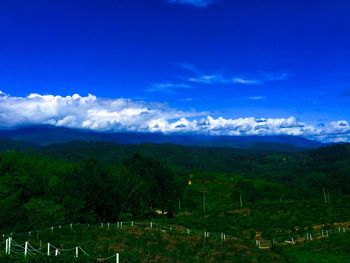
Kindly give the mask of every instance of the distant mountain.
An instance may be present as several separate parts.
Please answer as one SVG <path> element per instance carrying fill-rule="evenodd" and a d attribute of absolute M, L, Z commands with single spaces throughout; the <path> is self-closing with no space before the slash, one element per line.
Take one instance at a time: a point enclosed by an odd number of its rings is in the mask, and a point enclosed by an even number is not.
<path fill-rule="evenodd" d="M 293 136 L 215 136 L 184 134 L 175 134 L 167 135 L 159 133 L 143 133 L 109 132 L 99 132 L 58 127 L 48 126 L 34 126 L 8 130 L 0 130 L 0 139 L 7 139 L 24 142 L 29 144 L 46 145 L 76 141 L 95 141 L 108 142 L 122 144 L 141 144 L 146 143 L 161 144 L 165 143 L 192 146 L 213 147 L 225 147 L 236 148 L 255 149 L 277 151 L 297 151 L 305 149 L 312 149 L 324 146 L 324 144 L 301 137 Z"/>

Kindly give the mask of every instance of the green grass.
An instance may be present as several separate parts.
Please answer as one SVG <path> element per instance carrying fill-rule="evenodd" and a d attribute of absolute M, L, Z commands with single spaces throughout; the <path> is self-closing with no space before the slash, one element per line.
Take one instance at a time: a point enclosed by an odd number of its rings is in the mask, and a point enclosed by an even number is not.
<path fill-rule="evenodd" d="M 287 257 L 291 262 L 300 263 L 321 263 L 325 262 L 330 263 L 337 263 L 350 262 L 350 237 L 348 233 L 343 233 L 339 234 L 332 235 L 328 238 L 306 242 L 305 243 L 294 246 L 285 247 L 281 249 L 280 254 L 284 255 L 286 259 Z"/>
<path fill-rule="evenodd" d="M 120 230 L 114 225 L 109 228 L 105 227 L 92 226 L 88 227 L 76 226 L 72 230 L 67 227 L 60 229 L 40 231 L 38 236 L 34 235 L 30 239 L 27 232 L 21 235 L 14 235 L 13 238 L 16 242 L 22 244 L 27 240 L 33 247 L 45 246 L 48 242 L 57 247 L 66 249 L 80 246 L 92 256 L 88 257 L 81 255 L 80 259 L 74 259 L 74 250 L 69 252 L 63 252 L 59 257 L 35 256 L 29 256 L 30 262 L 96 262 L 96 258 L 105 257 L 112 255 L 119 251 L 121 262 L 136 262 L 281 262 L 282 257 L 273 252 L 265 251 L 261 251 L 250 241 L 246 241 L 238 239 L 232 236 L 223 241 L 219 237 L 212 234 L 208 239 L 204 239 L 202 233 L 197 233 L 191 232 L 189 236 L 186 232 L 181 232 L 179 226 L 177 230 L 169 231 L 161 231 L 155 226 L 151 229 L 150 227 L 140 226 L 129 227 L 125 226 Z M 0 255 L 0 262 L 23 262 L 23 254 L 7 257 Z M 44 247 L 43 252 L 47 249 Z"/>

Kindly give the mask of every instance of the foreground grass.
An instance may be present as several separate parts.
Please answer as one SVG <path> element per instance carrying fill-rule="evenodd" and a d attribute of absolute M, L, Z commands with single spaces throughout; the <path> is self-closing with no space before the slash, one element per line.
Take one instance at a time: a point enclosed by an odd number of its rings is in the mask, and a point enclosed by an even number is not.
<path fill-rule="evenodd" d="M 325 262 L 329 263 L 333 263 L 350 262 L 350 238 L 349 234 L 339 234 L 337 235 L 333 235 L 328 238 L 324 238 L 319 240 L 315 240 L 311 242 L 307 242 L 294 246 L 289 246 L 287 247 L 274 249 L 276 253 L 282 255 L 286 258 L 290 260 L 290 262 L 301 263 L 321 263 Z"/>
<path fill-rule="evenodd" d="M 285 261 L 283 257 L 273 252 L 267 251 L 261 251 L 250 241 L 245 241 L 232 237 L 230 237 L 223 241 L 219 238 L 213 236 L 206 239 L 201 235 L 192 233 L 190 235 L 173 231 L 162 231 L 155 228 L 143 227 L 126 227 L 119 229 L 115 226 L 109 228 L 105 227 L 103 228 L 95 226 L 87 228 L 82 226 L 78 227 L 75 226 L 72 230 L 68 228 L 53 231 L 47 230 L 42 232 L 36 237 L 29 239 L 24 236 L 14 236 L 14 240 L 18 243 L 23 244 L 26 240 L 32 245 L 37 248 L 44 245 L 43 254 L 46 250 L 45 247 L 48 242 L 59 248 L 66 249 L 73 248 L 80 245 L 90 256 L 85 256 L 81 254 L 79 258 L 75 258 L 75 250 L 60 253 L 62 254 L 58 257 L 52 256 L 38 255 L 29 257 L 29 262 L 96 262 L 96 258 L 103 258 L 115 254 L 116 252 L 120 253 L 120 262 L 281 262 Z M 0 262 L 23 262 L 23 253 L 9 256 L 1 255 Z M 111 258 L 109 262 L 115 262 L 115 258 Z"/>

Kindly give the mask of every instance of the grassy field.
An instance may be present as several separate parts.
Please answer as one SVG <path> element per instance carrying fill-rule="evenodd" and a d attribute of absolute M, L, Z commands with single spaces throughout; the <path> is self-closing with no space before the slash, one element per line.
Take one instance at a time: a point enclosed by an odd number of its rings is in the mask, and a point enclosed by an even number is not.
<path fill-rule="evenodd" d="M 29 262 L 96 262 L 96 258 L 104 258 L 116 253 L 120 253 L 120 262 L 280 262 L 284 260 L 281 256 L 274 252 L 259 250 L 251 240 L 243 240 L 231 235 L 226 237 L 224 241 L 219 234 L 210 233 L 208 238 L 204 238 L 203 232 L 193 231 L 187 232 L 187 229 L 175 225 L 171 231 L 168 227 L 162 227 L 155 223 L 150 227 L 149 223 L 135 223 L 133 227 L 127 226 L 125 222 L 122 230 L 114 224 L 109 227 L 93 226 L 80 226 L 74 225 L 73 229 L 67 226 L 61 228 L 55 228 L 53 232 L 49 229 L 39 231 L 38 236 L 35 231 L 30 238 L 28 233 L 18 234 L 13 234 L 13 240 L 18 244 L 23 244 L 26 240 L 35 248 L 42 248 L 39 253 L 28 257 Z M 24 250 L 17 246 L 13 247 L 19 252 L 14 255 L 6 256 L 2 255 L 0 259 L 4 262 L 22 262 L 24 257 Z M 45 254 L 47 250 L 47 242 L 58 248 L 62 249 L 59 256 L 52 255 L 49 257 L 41 254 Z M 75 249 L 76 245 L 82 247 L 90 256 L 85 255 L 79 250 L 80 256 L 75 258 Z M 112 257 L 108 262 L 115 262 L 115 257 Z M 50 253 L 54 253 L 53 246 Z M 70 251 L 62 251 L 67 248 Z"/>
<path fill-rule="evenodd" d="M 197 229 L 189 229 L 180 225 L 166 225 L 160 220 L 150 221 L 126 222 L 114 224 L 92 225 L 67 225 L 35 231 L 12 234 L 13 241 L 12 245 L 13 249 L 10 256 L 4 254 L 4 244 L 0 257 L 0 262 L 51 262 L 96 262 L 100 258 L 109 258 L 102 262 L 116 262 L 115 254 L 119 252 L 120 262 L 297 262 L 349 262 L 350 256 L 350 232 L 338 232 L 337 228 L 330 229 L 329 236 L 317 237 L 316 232 L 313 233 L 314 240 L 310 241 L 295 238 L 296 243 L 292 245 L 281 240 L 271 245 L 270 249 L 264 250 L 257 247 L 253 239 L 238 237 L 231 234 L 225 234 L 225 240 L 220 232 L 210 232 L 206 238 L 204 232 Z M 24 259 L 24 244 L 27 240 L 31 246 L 28 256 Z M 50 243 L 50 256 L 46 256 L 48 243 Z M 59 256 L 54 256 L 56 247 L 59 251 Z M 75 248 L 80 247 L 77 259 Z"/>

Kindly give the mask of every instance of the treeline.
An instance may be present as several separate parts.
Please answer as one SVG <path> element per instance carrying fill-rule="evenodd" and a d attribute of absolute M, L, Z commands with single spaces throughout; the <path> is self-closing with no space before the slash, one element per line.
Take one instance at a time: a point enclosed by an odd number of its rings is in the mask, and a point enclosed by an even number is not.
<path fill-rule="evenodd" d="M 38 149 L 37 153 L 76 162 L 93 157 L 98 159 L 102 163 L 108 165 L 116 163 L 122 163 L 125 157 L 137 152 L 144 156 L 169 164 L 174 171 L 187 174 L 199 172 L 225 174 L 238 174 L 244 179 L 257 179 L 282 185 L 278 190 L 274 187 L 266 187 L 266 184 L 260 186 L 249 181 L 245 181 L 236 187 L 236 194 L 243 191 L 249 200 L 256 200 L 276 198 L 276 196 L 292 197 L 294 199 L 316 199 L 322 197 L 323 187 L 335 198 L 344 195 L 350 195 L 350 144 L 340 144 L 313 150 L 292 153 L 282 152 L 261 151 L 227 148 L 188 147 L 168 144 L 119 145 L 110 143 L 98 142 L 70 142 L 72 143 L 52 145 Z"/>
<path fill-rule="evenodd" d="M 0 229 L 25 230 L 72 222 L 86 223 L 107 222 L 113 222 L 127 217 L 140 218 L 151 215 L 157 210 L 165 212 L 170 216 L 174 213 L 175 203 L 181 193 L 181 180 L 176 180 L 174 172 L 163 163 L 135 154 L 124 161 L 122 165 L 115 167 L 102 165 L 92 158 L 81 162 L 72 164 L 61 160 L 22 154 L 14 152 L 0 154 Z"/>

